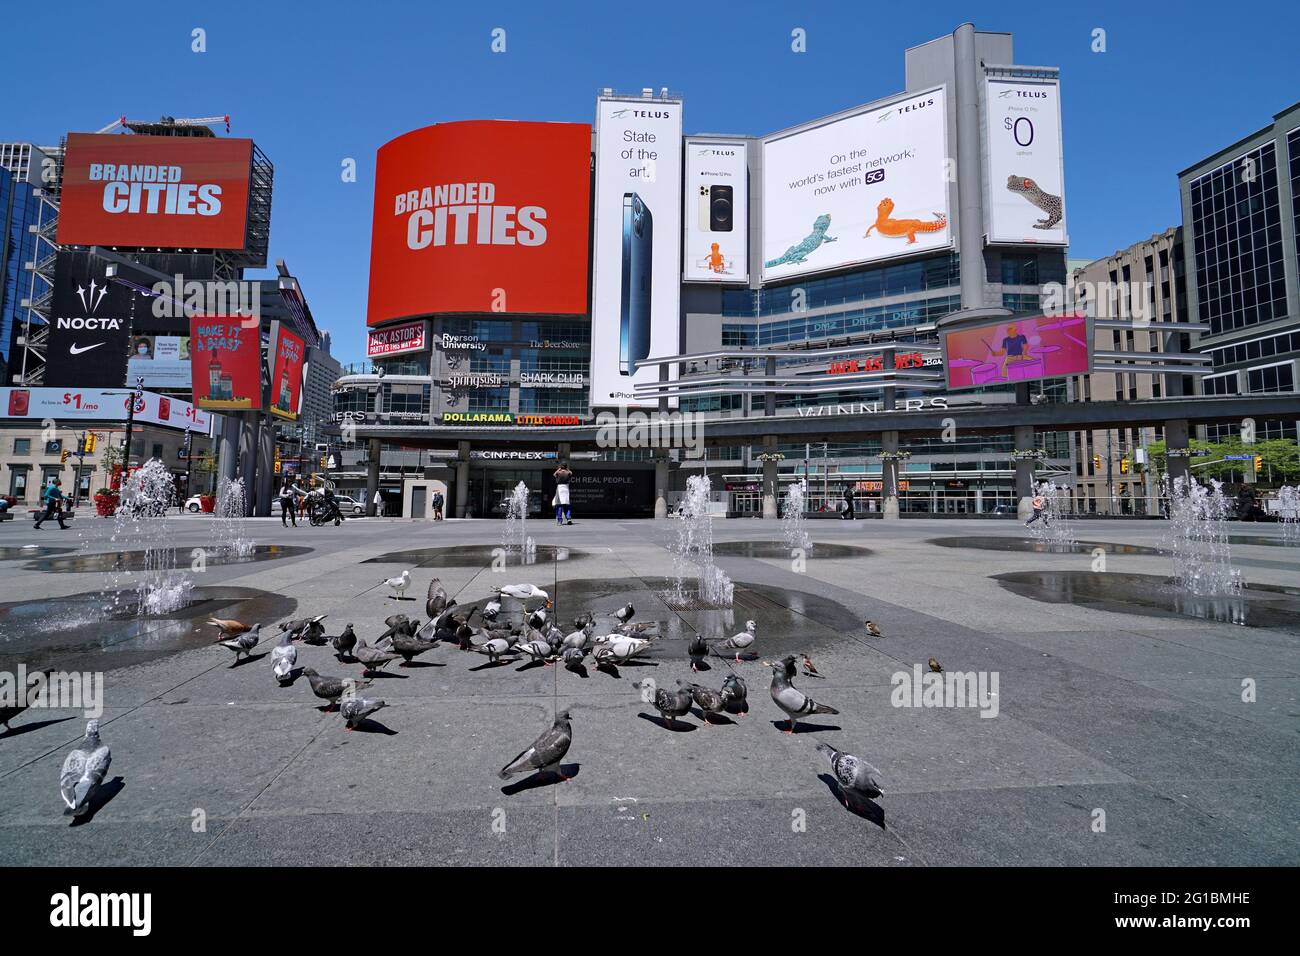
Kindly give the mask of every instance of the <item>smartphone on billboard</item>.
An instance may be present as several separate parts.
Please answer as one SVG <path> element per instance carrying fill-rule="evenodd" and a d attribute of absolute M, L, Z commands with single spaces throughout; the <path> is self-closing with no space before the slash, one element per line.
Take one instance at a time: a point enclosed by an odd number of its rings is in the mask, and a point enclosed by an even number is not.
<path fill-rule="evenodd" d="M 653 221 L 650 210 L 636 192 L 624 194 L 620 342 L 620 375 L 633 375 L 636 371 L 636 363 L 649 355 L 651 332 L 651 300 Z"/>
<path fill-rule="evenodd" d="M 30 392 L 26 389 L 15 388 L 10 391 L 8 405 L 8 417 L 26 417 L 29 411 L 30 403 Z"/>
<path fill-rule="evenodd" d="M 699 229 L 704 232 L 731 232 L 733 228 L 733 212 L 734 190 L 731 185 L 716 184 L 711 186 L 703 185 L 699 187 L 698 206 L 697 210 Z"/>
<path fill-rule="evenodd" d="M 159 418 L 162 422 L 170 419 L 170 398 L 166 396 L 160 396 L 159 401 Z"/>

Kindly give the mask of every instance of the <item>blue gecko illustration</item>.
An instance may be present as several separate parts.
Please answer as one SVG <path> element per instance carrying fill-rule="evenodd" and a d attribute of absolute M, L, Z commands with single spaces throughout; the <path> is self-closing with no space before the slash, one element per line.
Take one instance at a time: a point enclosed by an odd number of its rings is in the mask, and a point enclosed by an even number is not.
<path fill-rule="evenodd" d="M 798 244 L 791 247 L 779 257 L 765 262 L 763 267 L 768 268 L 783 264 L 799 264 L 805 262 L 808 256 L 825 242 L 832 242 L 836 241 L 835 237 L 825 235 L 832 219 L 829 214 L 823 214 L 815 220 L 812 232 Z"/>

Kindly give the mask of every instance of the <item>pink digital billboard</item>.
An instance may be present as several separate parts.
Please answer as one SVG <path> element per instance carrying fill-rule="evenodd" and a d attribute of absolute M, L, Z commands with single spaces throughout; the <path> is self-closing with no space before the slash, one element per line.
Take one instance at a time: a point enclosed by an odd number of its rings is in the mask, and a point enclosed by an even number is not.
<path fill-rule="evenodd" d="M 951 390 L 982 387 L 1083 374 L 1090 371 L 1091 343 L 1092 338 L 1087 317 L 1070 315 L 1009 318 L 948 332 L 944 336 L 945 366 L 947 373 L 947 387 Z"/>

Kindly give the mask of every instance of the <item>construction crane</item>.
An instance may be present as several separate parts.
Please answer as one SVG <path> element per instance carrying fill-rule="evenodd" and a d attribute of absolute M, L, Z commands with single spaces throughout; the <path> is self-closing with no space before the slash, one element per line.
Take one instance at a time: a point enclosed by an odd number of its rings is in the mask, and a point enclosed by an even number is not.
<path fill-rule="evenodd" d="M 129 120 L 124 115 L 96 132 L 100 134 L 110 133 L 120 128 L 142 135 L 182 135 L 209 136 L 214 135 L 209 127 L 219 124 L 224 124 L 226 133 L 230 133 L 230 115 L 195 118 L 179 118 L 163 116 L 157 122 Z"/>

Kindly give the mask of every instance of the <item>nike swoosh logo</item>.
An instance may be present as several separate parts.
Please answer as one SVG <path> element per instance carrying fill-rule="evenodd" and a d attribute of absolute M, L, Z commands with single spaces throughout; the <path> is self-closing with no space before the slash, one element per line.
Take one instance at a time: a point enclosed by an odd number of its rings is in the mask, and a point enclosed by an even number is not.
<path fill-rule="evenodd" d="M 79 348 L 75 343 L 71 344 L 69 349 L 70 355 L 78 355 L 98 347 L 105 343 L 101 342 L 93 345 Z"/>

